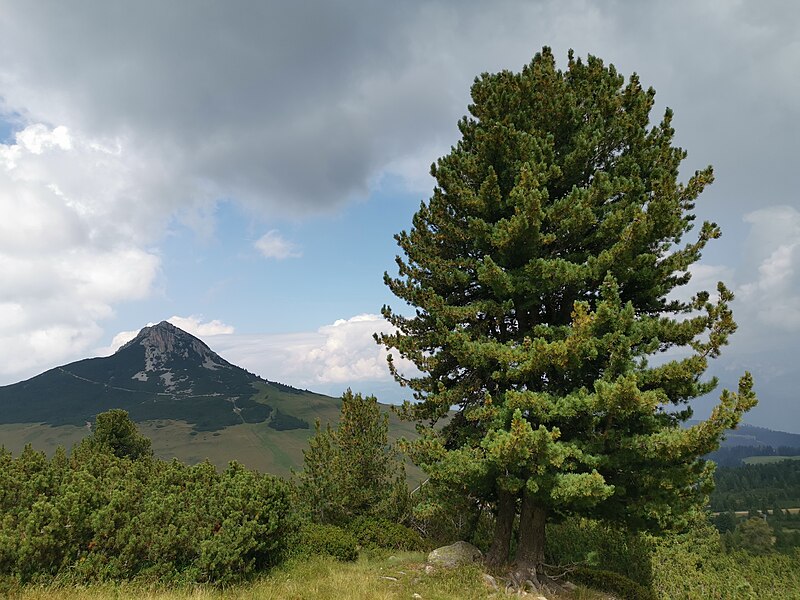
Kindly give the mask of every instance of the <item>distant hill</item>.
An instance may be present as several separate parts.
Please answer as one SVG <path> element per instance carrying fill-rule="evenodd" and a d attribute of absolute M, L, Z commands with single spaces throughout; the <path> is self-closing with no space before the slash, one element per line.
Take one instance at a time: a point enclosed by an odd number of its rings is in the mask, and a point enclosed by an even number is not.
<path fill-rule="evenodd" d="M 0 423 L 42 422 L 53 426 L 68 425 L 80 426 L 92 421 L 97 414 L 111 408 L 124 408 L 136 422 L 171 419 L 187 422 L 195 431 L 214 431 L 237 424 L 269 422 L 277 429 L 309 428 L 309 422 L 293 418 L 269 405 L 266 399 L 271 392 L 302 397 L 311 393 L 264 380 L 224 360 L 199 339 L 165 321 L 145 329 L 110 357 L 87 359 L 52 369 L 26 381 L 0 388 Z"/>
<path fill-rule="evenodd" d="M 778 431 L 746 424 L 742 424 L 737 429 L 726 432 L 725 437 L 719 449 L 705 457 L 712 460 L 721 466 L 736 467 L 749 461 L 745 460 L 754 457 L 763 457 L 796 456 L 800 455 L 800 435 L 792 433 Z"/>
<path fill-rule="evenodd" d="M 51 452 L 59 445 L 69 447 L 86 435 L 97 414 L 112 408 L 126 409 L 145 435 L 151 438 L 157 455 L 193 463 L 208 459 L 220 468 L 235 459 L 252 468 L 283 475 L 302 467 L 302 454 L 317 418 L 324 424 L 337 422 L 341 403 L 338 399 L 263 379 L 223 359 L 199 339 L 166 321 L 141 330 L 137 336 L 109 357 L 86 359 L 52 369 L 25 381 L 0 388 L 0 445 L 18 453 L 27 442 L 39 449 Z M 391 437 L 415 435 L 413 425 L 400 421 L 390 413 Z"/>
<path fill-rule="evenodd" d="M 722 447 L 742 446 L 771 446 L 776 448 L 782 446 L 800 448 L 800 434 L 777 431 L 761 427 L 744 424 L 741 424 L 736 430 L 728 431 L 722 444 Z"/>

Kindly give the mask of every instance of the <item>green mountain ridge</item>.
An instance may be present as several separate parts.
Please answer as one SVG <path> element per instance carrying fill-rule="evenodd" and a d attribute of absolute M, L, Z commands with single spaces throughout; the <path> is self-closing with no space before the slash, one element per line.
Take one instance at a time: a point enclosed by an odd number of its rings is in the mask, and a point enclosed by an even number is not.
<path fill-rule="evenodd" d="M 745 446 L 770 446 L 777 447 L 782 446 L 800 448 L 800 434 L 780 431 L 770 429 L 746 424 L 742 424 L 735 430 L 729 431 L 722 443 L 722 447 Z"/>
<path fill-rule="evenodd" d="M 80 426 L 92 421 L 97 414 L 111 408 L 125 408 L 136 422 L 169 419 L 185 421 L 197 431 L 212 431 L 243 423 L 262 423 L 275 416 L 274 409 L 264 401 L 263 386 L 286 392 L 288 386 L 274 384 L 224 360 L 200 340 L 167 322 L 142 329 L 137 336 L 109 357 L 86 359 L 52 369 L 26 381 L 0 388 L 0 423 L 42 422 L 53 426 L 70 425 Z M 308 422 L 294 421 L 295 428 L 308 428 Z M 286 428 L 289 422 L 284 418 L 279 426 Z"/>

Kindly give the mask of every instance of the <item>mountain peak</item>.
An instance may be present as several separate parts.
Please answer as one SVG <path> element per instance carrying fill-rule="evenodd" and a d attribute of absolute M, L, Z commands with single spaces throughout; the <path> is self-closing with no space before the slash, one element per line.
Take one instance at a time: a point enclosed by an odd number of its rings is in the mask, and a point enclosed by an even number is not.
<path fill-rule="evenodd" d="M 23 382 L 0 388 L 0 424 L 28 422 L 82 426 L 104 410 L 122 407 L 136 421 L 161 421 L 157 427 L 163 426 L 166 421 L 183 421 L 192 425 L 194 431 L 212 431 L 243 423 L 266 423 L 274 430 L 308 428 L 308 422 L 290 413 L 279 411 L 266 403 L 267 390 L 272 397 L 290 399 L 303 397 L 305 392 L 266 381 L 220 357 L 198 338 L 168 322 L 164 321 L 143 328 L 135 337 L 111 356 L 85 359 L 55 368 Z"/>
<path fill-rule="evenodd" d="M 176 337 L 183 337 L 197 339 L 192 335 L 169 322 L 165 320 L 156 324 L 143 327 L 132 341 L 125 345 L 135 342 L 140 342 L 144 339 L 159 339 L 170 340 Z"/>
<path fill-rule="evenodd" d="M 202 364 L 206 369 L 215 370 L 219 368 L 230 367 L 229 363 L 217 355 L 201 340 L 167 321 L 162 321 L 154 325 L 143 327 L 135 338 L 119 348 L 116 353 L 123 353 L 138 346 L 144 346 L 145 355 L 144 372 L 163 370 L 169 366 L 175 359 L 194 360 Z"/>

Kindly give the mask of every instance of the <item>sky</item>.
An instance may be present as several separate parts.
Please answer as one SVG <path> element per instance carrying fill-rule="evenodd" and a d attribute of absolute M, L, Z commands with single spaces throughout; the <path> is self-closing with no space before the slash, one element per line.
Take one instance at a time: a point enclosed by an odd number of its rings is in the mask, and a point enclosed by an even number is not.
<path fill-rule="evenodd" d="M 0 307 L 0 384 L 9 384 L 83 357 L 109 354 L 145 325 L 166 319 L 200 337 L 225 358 L 271 380 L 334 395 L 349 387 L 394 403 L 408 396 L 391 379 L 373 333 L 387 327 L 379 315 L 382 304 L 408 311 L 382 284 L 384 270 L 394 274 L 395 233 L 410 228 L 412 214 L 432 193 L 429 165 L 458 141 L 457 120 L 466 113 L 471 83 L 479 73 L 521 69 L 543 45 L 550 45 L 563 68 L 569 47 L 579 56 L 595 55 L 657 90 L 654 120 L 672 107 L 677 143 L 688 151 L 682 174 L 713 164 L 717 180 L 697 201 L 697 219 L 717 221 L 724 232 L 693 269 L 692 289 L 713 288 L 721 278 L 735 291 L 734 314 L 740 328 L 711 370 L 730 388 L 746 369 L 753 373 L 761 403 L 744 419 L 751 424 L 800 433 L 798 356 L 800 352 L 800 195 L 796 189 L 800 140 L 800 5 L 792 0 L 549 1 L 327 2 L 84 1 L 0 1 Z M 713 401 L 698 401 L 697 414 L 704 417 Z"/>

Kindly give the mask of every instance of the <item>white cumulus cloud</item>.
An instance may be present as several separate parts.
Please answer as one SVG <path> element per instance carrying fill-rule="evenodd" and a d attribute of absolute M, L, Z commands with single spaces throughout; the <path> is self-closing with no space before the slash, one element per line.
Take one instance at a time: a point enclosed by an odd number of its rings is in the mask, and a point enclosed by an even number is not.
<path fill-rule="evenodd" d="M 388 375 L 385 349 L 377 344 L 372 337 L 375 332 L 387 330 L 391 328 L 380 315 L 370 314 L 364 314 L 345 319 L 339 319 L 332 324 L 321 327 L 318 331 L 322 339 L 320 343 L 302 356 L 299 367 L 313 374 L 315 380 L 322 383 L 346 383 L 356 381 L 387 379 Z"/>
<path fill-rule="evenodd" d="M 281 260 L 288 258 L 297 258 L 303 255 L 298 246 L 282 237 L 279 231 L 275 230 L 271 230 L 258 239 L 254 244 L 255 248 L 266 258 L 271 258 Z"/>
<path fill-rule="evenodd" d="M 394 328 L 378 314 L 360 314 L 347 319 L 340 319 L 315 331 L 286 334 L 239 335 L 215 336 L 207 340 L 210 346 L 228 360 L 271 380 L 338 396 L 346 388 L 361 389 L 364 385 L 371 386 L 379 384 L 382 389 L 392 388 L 394 384 L 387 366 L 385 349 L 377 344 L 372 336 L 377 332 L 391 332 Z M 404 374 L 412 375 L 417 372 L 412 364 L 395 356 L 395 363 Z"/>
<path fill-rule="evenodd" d="M 0 377 L 9 382 L 81 356 L 102 334 L 101 322 L 113 314 L 115 302 L 146 297 L 160 272 L 160 257 L 142 246 L 147 237 L 134 222 L 145 219 L 144 211 L 137 207 L 137 193 L 119 183 L 126 180 L 131 167 L 100 143 L 72 133 L 67 128 L 34 124 L 20 131 L 13 143 L 0 144 Z"/>
<path fill-rule="evenodd" d="M 16 136 L 16 140 L 18 145 L 33 154 L 41 154 L 46 149 L 55 147 L 64 150 L 68 150 L 72 148 L 72 143 L 68 129 L 64 126 L 59 126 L 51 130 L 43 124 L 34 124 L 19 132 Z"/>
<path fill-rule="evenodd" d="M 738 297 L 747 315 L 755 318 L 760 326 L 780 333 L 800 331 L 800 211 L 790 206 L 774 206 L 749 213 L 744 218 L 752 227 L 745 245 L 748 261 L 742 274 L 743 281 L 738 290 Z"/>
<path fill-rule="evenodd" d="M 179 328 L 197 337 L 201 337 L 217 335 L 229 335 L 234 333 L 234 327 L 215 319 L 210 321 L 203 322 L 201 317 L 192 315 L 188 317 L 173 316 L 166 320 Z"/>

